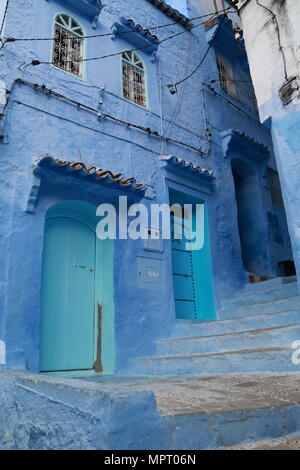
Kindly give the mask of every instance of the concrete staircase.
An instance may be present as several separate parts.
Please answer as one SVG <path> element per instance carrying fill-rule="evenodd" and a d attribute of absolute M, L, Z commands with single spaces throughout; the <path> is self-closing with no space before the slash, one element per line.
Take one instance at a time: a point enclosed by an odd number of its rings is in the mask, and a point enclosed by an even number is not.
<path fill-rule="evenodd" d="M 291 360 L 292 353 L 291 342 L 300 339 L 300 300 L 295 279 L 277 279 L 248 287 L 225 303 L 219 313 L 222 320 L 209 322 L 181 321 L 177 323 L 171 338 L 157 341 L 157 356 L 135 359 L 130 377 L 109 377 L 98 375 L 73 378 L 66 378 L 16 371 L 3 371 L 0 375 L 1 404 L 0 409 L 0 449 L 89 449 L 122 450 L 155 449 L 178 450 L 240 448 L 252 447 L 285 446 L 300 447 L 298 435 L 300 428 L 300 365 L 294 365 Z M 271 441 L 278 438 L 280 443 Z"/>
<path fill-rule="evenodd" d="M 300 419 L 300 374 L 276 375 L 231 375 L 227 374 L 205 377 L 192 377 L 118 378 L 108 379 L 103 376 L 91 376 L 81 379 L 42 375 L 19 371 L 3 371 L 0 375 L 1 402 L 0 411 L 0 450 L 7 450 L 80 450 L 179 450 L 239 448 L 270 446 L 268 441 L 280 438 L 281 444 L 288 442 L 294 447 L 299 445 Z"/>
<path fill-rule="evenodd" d="M 206 322 L 182 320 L 177 323 L 171 338 L 157 341 L 157 356 L 137 358 L 134 362 L 133 367 L 135 375 L 164 376 L 176 376 L 248 373 L 298 372 L 300 368 L 291 361 L 293 350 L 291 346 L 294 340 L 300 340 L 300 299 L 296 277 L 289 278 L 279 278 L 247 286 L 224 304 L 219 312 L 219 316 L 223 320 Z"/>

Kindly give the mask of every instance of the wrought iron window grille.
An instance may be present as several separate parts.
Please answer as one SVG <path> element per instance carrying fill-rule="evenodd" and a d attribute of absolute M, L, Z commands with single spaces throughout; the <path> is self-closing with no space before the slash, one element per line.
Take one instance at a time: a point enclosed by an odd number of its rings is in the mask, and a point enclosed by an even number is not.
<path fill-rule="evenodd" d="M 242 103 L 251 108 L 257 111 L 258 108 L 253 86 L 250 77 L 246 77 L 236 70 L 234 68 L 223 56 L 217 56 L 217 64 L 219 73 L 220 83 L 223 90 L 230 95 L 237 99 Z"/>
<path fill-rule="evenodd" d="M 123 97 L 128 100 L 133 102 L 143 107 L 147 107 L 146 88 L 145 70 L 143 63 L 137 54 L 130 52 L 124 52 L 122 55 L 122 63 Z"/>
<path fill-rule="evenodd" d="M 54 31 L 53 58 L 53 64 L 57 67 L 76 76 L 81 77 L 82 75 L 83 44 L 83 39 L 84 33 L 82 28 L 78 22 L 68 15 L 60 14 L 55 18 Z"/>

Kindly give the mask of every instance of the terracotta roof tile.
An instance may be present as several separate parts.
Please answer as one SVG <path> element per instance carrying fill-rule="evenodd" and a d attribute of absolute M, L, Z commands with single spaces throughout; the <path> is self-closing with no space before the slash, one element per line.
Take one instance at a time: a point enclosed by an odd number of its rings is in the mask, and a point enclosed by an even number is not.
<path fill-rule="evenodd" d="M 126 20 L 126 23 L 132 27 L 133 29 L 142 34 L 148 39 L 155 41 L 158 41 L 158 37 L 150 32 L 149 30 L 144 28 L 139 24 L 135 23 L 133 19 L 130 18 Z"/>
<path fill-rule="evenodd" d="M 40 158 L 37 164 L 38 167 L 47 168 L 55 170 L 63 170 L 67 173 L 74 172 L 74 175 L 82 177 L 88 177 L 92 178 L 94 182 L 106 182 L 109 184 L 115 183 L 121 187 L 119 188 L 134 191 L 146 191 L 145 185 L 141 183 L 137 183 L 134 177 L 123 178 L 121 173 L 114 173 L 110 170 L 107 170 L 87 165 L 82 162 L 72 162 L 53 158 L 52 156 L 47 155 Z"/>
<path fill-rule="evenodd" d="M 213 171 L 201 167 L 183 159 L 181 159 L 173 155 L 161 155 L 160 158 L 161 160 L 165 161 L 170 165 L 187 170 L 196 174 L 200 176 L 205 176 L 206 178 L 213 179 L 214 177 Z"/>

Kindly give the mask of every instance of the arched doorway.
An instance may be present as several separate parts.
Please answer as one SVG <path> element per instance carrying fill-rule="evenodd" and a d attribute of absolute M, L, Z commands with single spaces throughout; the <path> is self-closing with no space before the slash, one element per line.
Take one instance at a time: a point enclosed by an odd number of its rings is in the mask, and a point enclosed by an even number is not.
<path fill-rule="evenodd" d="M 232 159 L 231 164 L 235 191 L 237 211 L 238 226 L 243 264 L 246 271 L 253 274 L 260 275 L 265 274 L 266 268 L 266 263 L 268 258 L 267 251 L 267 244 L 266 219 L 263 211 L 259 176 L 256 170 L 252 166 L 242 159 Z"/>
<path fill-rule="evenodd" d="M 42 307 L 40 341 L 40 372 L 86 371 L 93 370 L 101 358 L 97 357 L 97 352 L 99 348 L 95 342 L 99 341 L 97 333 L 95 284 L 96 274 L 96 240 L 94 218 L 95 208 L 87 203 L 72 201 L 54 206 L 47 211 L 45 227 L 42 279 Z"/>

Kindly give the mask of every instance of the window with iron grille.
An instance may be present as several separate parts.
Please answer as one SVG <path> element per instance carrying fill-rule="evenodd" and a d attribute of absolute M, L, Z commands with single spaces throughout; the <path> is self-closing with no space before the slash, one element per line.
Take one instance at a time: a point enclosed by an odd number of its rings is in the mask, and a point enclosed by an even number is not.
<path fill-rule="evenodd" d="M 223 90 L 244 104 L 253 109 L 257 110 L 257 103 L 252 83 L 250 78 L 240 73 L 222 56 L 217 56 L 217 62 L 218 68 L 221 87 L 223 88 Z"/>
<path fill-rule="evenodd" d="M 145 107 L 147 106 L 146 91 L 145 75 L 145 71 L 143 63 L 137 54 L 127 51 L 122 54 L 122 63 L 123 97 L 141 106 Z"/>
<path fill-rule="evenodd" d="M 81 61 L 83 57 L 83 38 L 84 34 L 82 28 L 78 22 L 68 15 L 60 14 L 55 18 L 54 31 L 53 60 L 53 64 L 57 67 L 65 71 L 80 77 L 82 76 L 82 63 Z"/>

